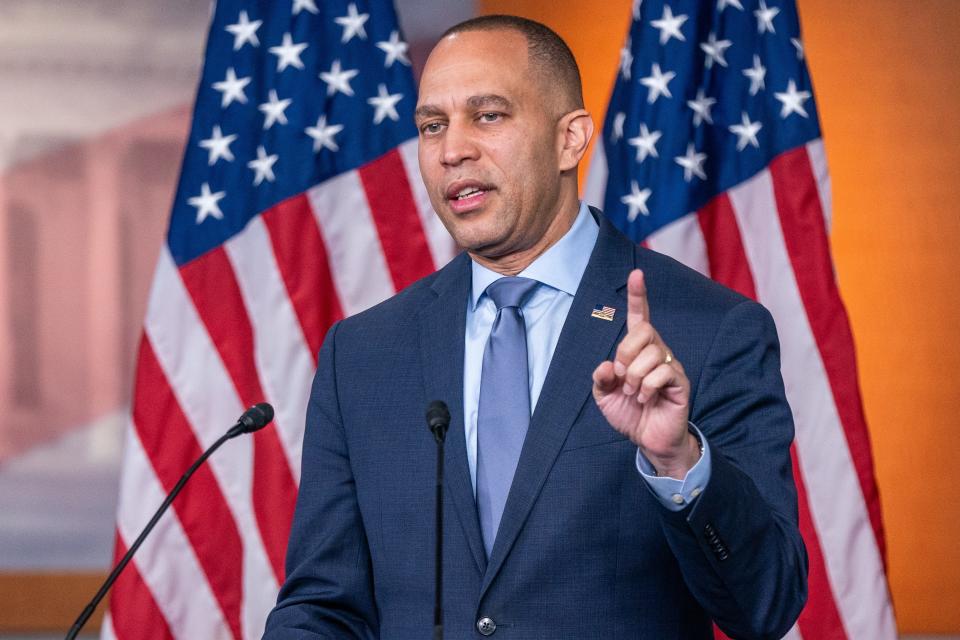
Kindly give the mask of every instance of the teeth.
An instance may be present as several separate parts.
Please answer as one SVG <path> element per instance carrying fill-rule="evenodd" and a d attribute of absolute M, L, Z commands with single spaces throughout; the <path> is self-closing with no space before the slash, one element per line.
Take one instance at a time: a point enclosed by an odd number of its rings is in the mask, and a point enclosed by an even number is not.
<path fill-rule="evenodd" d="M 457 199 L 463 199 L 472 195 L 475 193 L 479 193 L 480 191 L 479 189 L 472 187 L 468 187 L 461 190 L 457 195 Z"/>

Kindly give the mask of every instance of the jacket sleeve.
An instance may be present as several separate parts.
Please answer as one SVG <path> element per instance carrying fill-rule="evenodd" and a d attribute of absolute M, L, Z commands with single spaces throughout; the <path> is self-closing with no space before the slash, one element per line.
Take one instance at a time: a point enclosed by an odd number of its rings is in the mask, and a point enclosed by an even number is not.
<path fill-rule="evenodd" d="M 313 384 L 307 414 L 303 445 L 301 481 L 286 559 L 286 579 L 280 590 L 277 603 L 267 620 L 264 638 L 270 640 L 314 638 L 376 638 L 378 630 L 369 548 L 358 504 L 338 395 L 336 373 L 336 333 L 339 325 L 334 325 L 327 334 L 319 355 L 318 369 Z"/>
<path fill-rule="evenodd" d="M 710 444 L 712 454 L 710 479 L 704 491 L 694 503 L 680 512 L 662 511 L 663 528 L 690 590 L 721 629 L 732 638 L 780 638 L 793 626 L 807 598 L 807 555 L 798 527 L 797 495 L 793 477 L 790 449 L 795 431 L 780 372 L 779 345 L 773 320 L 761 305 L 746 300 L 730 310 L 722 321 L 710 349 L 693 398 L 691 416 Z"/>

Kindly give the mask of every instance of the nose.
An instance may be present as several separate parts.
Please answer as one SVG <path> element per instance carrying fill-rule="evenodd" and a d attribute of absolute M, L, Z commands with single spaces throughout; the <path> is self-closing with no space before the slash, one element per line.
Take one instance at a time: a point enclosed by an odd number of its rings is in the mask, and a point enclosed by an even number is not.
<path fill-rule="evenodd" d="M 467 160 L 476 160 L 479 156 L 479 150 L 467 127 L 458 123 L 451 122 L 444 133 L 441 151 L 441 163 L 447 166 L 456 166 Z"/>

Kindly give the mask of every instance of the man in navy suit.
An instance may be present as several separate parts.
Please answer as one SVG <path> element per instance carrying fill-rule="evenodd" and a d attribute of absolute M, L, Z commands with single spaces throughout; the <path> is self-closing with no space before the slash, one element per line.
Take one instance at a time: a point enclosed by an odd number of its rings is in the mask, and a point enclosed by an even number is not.
<path fill-rule="evenodd" d="M 267 625 L 266 638 L 377 638 L 405 640 L 428 637 L 432 625 L 434 443 L 423 422 L 427 403 L 444 399 L 452 413 L 445 458 L 444 613 L 446 638 L 712 638 L 712 621 L 733 638 L 776 638 L 791 629 L 806 599 L 806 555 L 799 531 L 789 449 L 794 430 L 779 371 L 778 343 L 772 320 L 766 310 L 665 257 L 635 246 L 577 197 L 577 169 L 594 127 L 583 106 L 578 69 L 565 43 L 543 25 L 518 18 L 490 16 L 452 27 L 432 52 L 422 75 L 416 118 L 420 134 L 420 168 L 435 210 L 465 253 L 388 301 L 331 327 L 321 351 L 307 418 L 300 490 L 288 554 L 288 575 Z"/>

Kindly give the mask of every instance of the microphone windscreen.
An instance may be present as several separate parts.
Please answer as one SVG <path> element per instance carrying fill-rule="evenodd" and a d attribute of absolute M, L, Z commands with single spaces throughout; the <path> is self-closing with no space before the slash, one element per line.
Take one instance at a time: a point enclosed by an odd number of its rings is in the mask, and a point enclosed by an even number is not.
<path fill-rule="evenodd" d="M 428 407 L 426 414 L 426 419 L 430 430 L 435 432 L 438 428 L 444 431 L 448 428 L 451 418 L 449 410 L 447 406 L 443 401 L 435 400 Z"/>
<path fill-rule="evenodd" d="M 270 403 L 259 403 L 251 407 L 240 417 L 239 421 L 244 427 L 243 432 L 248 433 L 253 432 L 261 429 L 271 422 L 274 416 L 274 410 Z"/>

